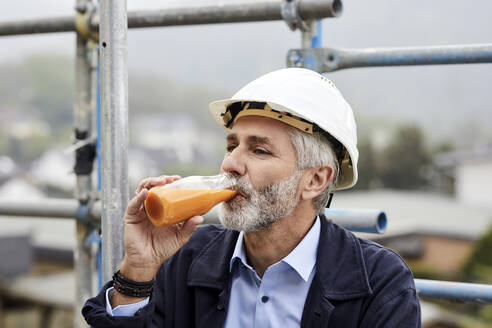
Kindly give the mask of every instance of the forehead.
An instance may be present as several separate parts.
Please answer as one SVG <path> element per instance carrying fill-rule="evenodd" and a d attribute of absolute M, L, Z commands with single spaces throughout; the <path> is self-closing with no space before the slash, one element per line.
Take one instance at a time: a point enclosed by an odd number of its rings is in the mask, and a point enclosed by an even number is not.
<path fill-rule="evenodd" d="M 248 138 L 252 136 L 268 139 L 269 143 L 277 147 L 286 149 L 290 148 L 294 150 L 290 140 L 289 131 L 290 127 L 284 123 L 270 118 L 257 116 L 245 116 L 239 118 L 234 124 L 228 135 L 241 139 L 242 138 Z"/>

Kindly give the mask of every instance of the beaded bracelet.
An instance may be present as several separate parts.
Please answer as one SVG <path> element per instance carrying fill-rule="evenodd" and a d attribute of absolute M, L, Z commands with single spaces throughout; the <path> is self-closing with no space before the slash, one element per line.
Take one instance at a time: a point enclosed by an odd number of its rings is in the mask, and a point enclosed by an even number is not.
<path fill-rule="evenodd" d="M 141 298 L 151 296 L 155 279 L 147 282 L 137 282 L 129 279 L 123 276 L 120 272 L 120 269 L 114 273 L 113 278 L 113 286 L 115 290 L 124 295 L 128 296 Z"/>

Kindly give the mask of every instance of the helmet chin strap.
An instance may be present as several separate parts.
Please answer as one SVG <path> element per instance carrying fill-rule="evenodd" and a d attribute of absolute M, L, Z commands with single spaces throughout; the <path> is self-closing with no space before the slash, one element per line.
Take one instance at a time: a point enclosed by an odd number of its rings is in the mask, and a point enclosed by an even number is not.
<path fill-rule="evenodd" d="M 327 203 L 326 208 L 330 208 L 330 207 L 334 193 L 332 192 L 331 191 L 329 195 L 330 195 Z"/>

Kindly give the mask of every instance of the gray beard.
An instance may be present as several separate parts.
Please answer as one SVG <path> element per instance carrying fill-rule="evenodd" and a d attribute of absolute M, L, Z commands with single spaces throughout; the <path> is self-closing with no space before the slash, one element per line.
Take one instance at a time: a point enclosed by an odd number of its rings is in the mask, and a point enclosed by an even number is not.
<path fill-rule="evenodd" d="M 296 170 L 292 175 L 278 182 L 260 188 L 256 190 L 251 186 L 250 182 L 243 178 L 238 179 L 237 189 L 246 197 L 239 200 L 234 199 L 230 201 L 219 204 L 219 219 L 222 225 L 230 229 L 247 232 L 257 231 L 269 227 L 274 223 L 287 216 L 297 207 L 299 200 L 297 195 L 297 191 L 302 171 Z"/>

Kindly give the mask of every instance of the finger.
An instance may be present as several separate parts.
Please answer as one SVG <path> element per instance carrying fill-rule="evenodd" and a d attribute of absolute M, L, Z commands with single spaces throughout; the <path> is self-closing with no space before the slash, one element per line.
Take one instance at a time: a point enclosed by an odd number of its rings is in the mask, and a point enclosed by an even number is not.
<path fill-rule="evenodd" d="M 182 178 L 178 175 L 169 176 L 165 175 L 163 175 L 158 177 L 157 178 L 158 183 L 161 183 L 166 184 L 171 183 L 180 179 Z"/>
<path fill-rule="evenodd" d="M 155 186 L 163 185 L 171 183 L 181 178 L 178 176 L 170 176 L 162 175 L 164 176 L 155 177 L 150 179 L 144 186 L 145 188 L 149 189 Z"/>
<path fill-rule="evenodd" d="M 127 208 L 127 214 L 132 216 L 137 215 L 142 211 L 142 206 L 148 194 L 148 189 L 144 188 L 131 200 Z"/>
<path fill-rule="evenodd" d="M 144 187 L 152 178 L 146 178 L 142 180 L 141 180 L 135 192 L 138 195 L 140 192 Z"/>
<path fill-rule="evenodd" d="M 178 180 L 181 179 L 181 176 L 177 175 L 174 175 L 170 177 L 172 181 L 173 182 Z"/>
<path fill-rule="evenodd" d="M 182 231 L 186 234 L 190 234 L 195 231 L 200 224 L 203 223 L 204 219 L 202 216 L 194 216 L 186 221 L 182 227 Z"/>
<path fill-rule="evenodd" d="M 151 178 L 147 178 L 142 181 L 137 189 L 137 192 L 139 192 L 144 188 L 149 189 L 153 187 L 154 186 L 161 185 L 165 184 L 165 180 L 163 178 L 159 177 L 149 177 Z"/>
<path fill-rule="evenodd" d="M 136 190 L 136 193 L 138 193 L 144 188 L 149 189 L 155 186 L 168 184 L 179 179 L 180 179 L 180 177 L 175 175 L 174 176 L 170 176 L 162 175 L 163 176 L 155 177 L 150 177 L 143 180 L 140 183 Z"/>

